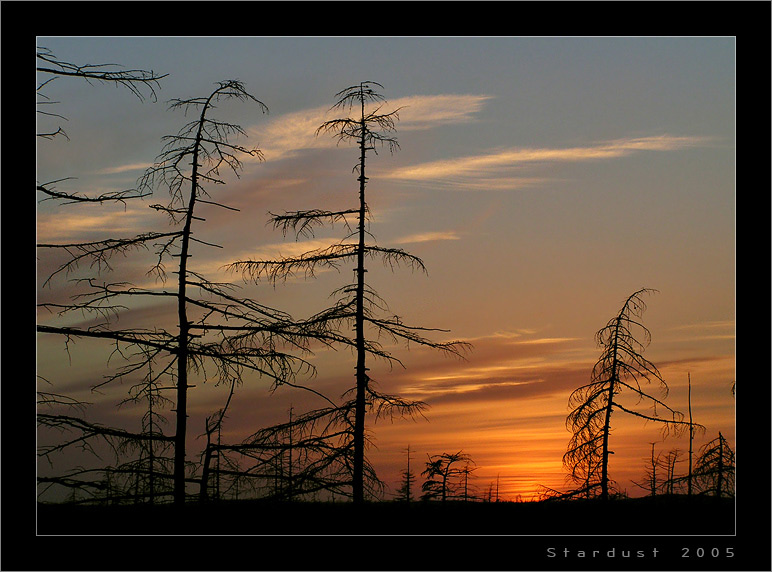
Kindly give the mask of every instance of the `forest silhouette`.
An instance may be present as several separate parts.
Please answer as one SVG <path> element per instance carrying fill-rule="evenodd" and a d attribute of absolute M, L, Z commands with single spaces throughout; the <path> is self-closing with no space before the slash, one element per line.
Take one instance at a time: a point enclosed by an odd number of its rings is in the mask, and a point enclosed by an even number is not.
<path fill-rule="evenodd" d="M 114 348 L 104 378 L 93 387 L 124 405 L 141 406 L 138 432 L 89 420 L 90 404 L 58 392 L 55 380 L 39 379 L 37 419 L 40 435 L 38 458 L 49 466 L 38 474 L 38 534 L 57 534 L 63 521 L 79 534 L 113 533 L 198 534 L 201 522 L 217 521 L 219 534 L 432 534 L 573 534 L 579 521 L 594 522 L 593 534 L 730 534 L 734 533 L 735 455 L 721 428 L 695 421 L 667 404 L 668 385 L 655 365 L 643 356 L 652 334 L 643 324 L 644 297 L 656 292 L 646 287 L 629 294 L 619 311 L 595 335 L 601 354 L 594 368 L 567 398 L 566 490 L 542 487 L 540 497 L 524 503 L 500 498 L 494 481 L 481 489 L 474 485 L 475 459 L 462 449 L 436 450 L 423 459 L 412 456 L 408 442 L 400 487 L 391 498 L 367 454 L 379 419 L 418 419 L 429 409 L 425 402 L 382 392 L 371 374 L 373 361 L 403 367 L 388 343 L 439 350 L 451 359 L 468 360 L 475 348 L 464 340 L 437 341 L 447 330 L 405 322 L 367 280 L 368 262 L 376 260 L 391 270 L 426 271 L 423 260 L 399 248 L 379 246 L 371 229 L 368 165 L 378 160 L 378 149 L 396 153 L 399 109 L 389 111 L 381 83 L 364 80 L 336 93 L 330 111 L 338 115 L 317 127 L 316 137 L 331 137 L 352 150 L 353 173 L 349 208 L 329 210 L 320 205 L 270 216 L 269 223 L 284 236 L 310 238 L 320 228 L 344 229 L 340 240 L 293 257 L 234 260 L 227 268 L 248 283 L 281 286 L 292 277 L 311 281 L 322 270 L 353 272 L 354 278 L 331 293 L 331 304 L 302 319 L 243 295 L 235 286 L 208 278 L 195 264 L 195 250 L 220 247 L 203 239 L 206 223 L 198 209 L 204 204 L 239 216 L 216 196 L 230 176 L 239 176 L 244 158 L 262 159 L 262 150 L 236 142 L 246 134 L 241 126 L 216 116 L 222 103 L 237 103 L 265 115 L 269 108 L 236 79 L 217 82 L 209 93 L 170 101 L 168 110 L 185 114 L 181 130 L 162 139 L 160 152 L 133 189 L 112 191 L 93 196 L 56 188 L 68 175 L 36 184 L 41 198 L 67 205 L 118 203 L 165 195 L 166 202 L 149 205 L 171 229 L 88 241 L 37 244 L 60 261 L 43 284 L 58 295 L 37 305 L 57 318 L 78 315 L 95 320 L 89 328 L 38 321 L 38 334 L 59 337 L 65 347 L 79 339 L 102 340 Z M 683 452 L 651 449 L 651 459 L 641 461 L 640 498 L 631 498 L 615 483 L 611 463 L 615 411 L 657 424 L 668 434 L 689 434 L 688 469 L 675 471 Z M 261 428 L 236 441 L 228 431 L 228 413 L 239 387 L 256 379 L 269 380 L 273 391 L 308 391 L 326 404 L 312 410 L 289 410 L 285 422 Z M 53 77 L 122 86 L 142 100 L 153 99 L 164 76 L 143 70 L 117 70 L 109 65 L 75 65 L 42 48 L 37 52 L 40 100 Z M 333 347 L 350 350 L 353 379 L 341 395 L 327 395 L 314 387 L 314 350 Z M 139 327 L 119 327 L 119 317 L 150 298 L 161 298 L 176 306 L 177 326 L 148 322 Z M 155 290 L 109 278 L 130 256 L 153 253 L 146 273 L 163 285 Z M 197 386 L 208 381 L 222 389 L 221 406 L 207 414 L 204 428 L 189 426 Z M 47 153 L 44 143 L 67 136 L 61 126 L 38 132 L 39 153 Z M 205 437 L 202 451 L 189 451 L 192 432 Z M 694 451 L 695 435 L 716 436 Z M 734 380 L 727 380 L 726 400 L 734 399 Z M 61 117 L 40 106 L 39 112 L 54 120 Z M 366 530 L 354 515 L 368 515 Z M 79 462 L 66 462 L 74 450 Z M 678 513 L 687 521 L 662 516 Z"/>

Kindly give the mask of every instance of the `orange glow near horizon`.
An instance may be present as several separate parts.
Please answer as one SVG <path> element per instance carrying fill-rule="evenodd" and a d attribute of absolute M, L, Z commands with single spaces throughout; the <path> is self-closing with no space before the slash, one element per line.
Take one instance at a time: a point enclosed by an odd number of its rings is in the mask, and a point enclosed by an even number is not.
<path fill-rule="evenodd" d="M 534 334 L 522 333 L 475 339 L 476 348 L 463 363 L 420 350 L 408 354 L 411 367 L 388 370 L 376 367 L 372 372 L 380 390 L 427 402 L 425 418 L 370 421 L 371 447 L 368 454 L 380 478 L 387 484 L 385 499 L 394 497 L 406 466 L 406 447 L 411 448 L 411 470 L 416 478 L 413 495 L 420 496 L 421 473 L 429 456 L 462 451 L 470 455 L 476 468 L 468 485 L 475 495 L 486 498 L 490 487 L 497 487 L 499 500 L 536 500 L 543 487 L 561 491 L 568 491 L 562 460 L 570 435 L 565 425 L 569 392 L 588 381 L 596 350 L 588 348 L 585 341 L 569 338 L 545 339 Z M 666 362 L 659 364 L 670 390 L 665 403 L 687 415 L 686 376 L 691 372 L 694 421 L 707 427 L 706 433 L 698 436 L 693 450 L 715 437 L 719 431 L 734 445 L 733 400 L 729 390 L 734 369 L 734 356 L 715 359 Z M 646 492 L 632 482 L 641 482 L 652 441 L 663 455 L 677 448 L 681 453 L 679 468 L 684 469 L 683 453 L 688 450 L 688 440 L 673 435 L 664 440 L 659 427 L 619 412 L 612 417 L 610 474 L 621 490 L 632 496 L 643 496 Z M 223 433 L 224 442 L 237 442 L 263 426 L 285 422 L 291 406 L 296 413 L 324 405 L 304 392 L 280 389 L 271 394 L 266 383 L 244 384 L 237 388 Z M 201 445 L 203 418 L 221 405 L 227 391 L 210 383 L 193 388 L 190 410 L 190 455 L 195 455 Z M 333 396 L 342 392 L 345 377 L 325 375 L 307 383 Z M 130 428 L 139 414 L 126 405 L 117 413 L 107 401 L 94 411 L 103 411 L 107 423 L 123 417 Z M 86 347 L 94 342 L 77 343 L 70 354 L 74 378 L 93 352 Z M 347 352 L 322 352 L 320 367 L 328 362 L 341 364 L 351 359 Z M 41 353 L 38 366 L 49 370 L 48 361 L 63 350 L 59 347 L 55 354 Z M 99 398 L 86 391 L 87 400 L 99 403 Z M 576 356 L 584 354 L 588 357 L 577 362 Z M 655 387 L 644 388 L 657 395 Z M 51 341 L 41 337 L 47 347 Z"/>

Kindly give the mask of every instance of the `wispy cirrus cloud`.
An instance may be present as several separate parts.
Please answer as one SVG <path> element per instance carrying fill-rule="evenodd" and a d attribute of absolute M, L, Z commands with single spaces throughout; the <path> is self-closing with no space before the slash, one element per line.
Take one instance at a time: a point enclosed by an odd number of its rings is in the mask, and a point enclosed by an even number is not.
<path fill-rule="evenodd" d="M 83 241 L 110 238 L 114 239 L 126 236 L 134 236 L 147 227 L 148 220 L 145 209 L 132 205 L 109 209 L 96 204 L 88 204 L 75 211 L 37 214 L 37 243 L 55 243 L 65 241 L 71 243 Z"/>
<path fill-rule="evenodd" d="M 719 321 L 703 322 L 684 325 L 672 328 L 671 330 L 675 335 L 672 339 L 676 341 L 719 340 L 734 340 L 736 337 L 736 325 L 734 320 L 723 320 Z"/>
<path fill-rule="evenodd" d="M 459 234 L 454 231 L 436 231 L 432 232 L 426 232 L 405 236 L 394 241 L 397 244 L 406 244 L 435 241 L 454 240 L 459 240 L 460 238 Z"/>
<path fill-rule="evenodd" d="M 333 110 L 328 106 L 322 106 L 285 114 L 269 119 L 267 123 L 253 126 L 246 130 L 249 137 L 257 140 L 265 156 L 265 161 L 273 161 L 287 158 L 302 150 L 332 148 L 336 146 L 337 140 L 333 137 L 316 135 L 317 130 L 322 123 L 346 113 Z M 485 95 L 463 94 L 459 95 L 446 94 L 442 95 L 417 95 L 389 100 L 384 106 L 383 113 L 398 110 L 400 131 L 429 129 L 441 125 L 464 123 L 474 120 L 475 116 L 493 96 Z"/>
<path fill-rule="evenodd" d="M 94 172 L 94 174 L 101 175 L 105 175 L 120 174 L 125 172 L 140 171 L 150 168 L 154 164 L 144 162 L 146 163 L 135 163 L 104 168 Z"/>
<path fill-rule="evenodd" d="M 388 179 L 410 181 L 444 181 L 450 185 L 464 186 L 468 184 L 469 188 L 511 188 L 539 184 L 547 179 L 514 177 L 507 170 L 538 164 L 564 162 L 583 162 L 614 159 L 645 151 L 675 151 L 705 144 L 711 139 L 703 137 L 666 135 L 617 139 L 590 145 L 558 148 L 514 148 L 500 149 L 481 154 L 428 162 L 391 170 L 380 175 Z"/>
<path fill-rule="evenodd" d="M 463 363 L 449 363 L 445 360 L 424 355 L 420 364 L 411 367 L 408 373 L 391 373 L 390 377 L 400 393 L 413 399 L 428 400 L 432 403 L 461 399 L 474 401 L 498 398 L 513 398 L 550 394 L 563 391 L 577 382 L 577 372 L 590 371 L 592 357 L 586 354 L 582 340 L 576 338 L 539 336 L 529 331 L 501 332 L 473 339 L 464 340 L 473 343 L 474 349 Z"/>

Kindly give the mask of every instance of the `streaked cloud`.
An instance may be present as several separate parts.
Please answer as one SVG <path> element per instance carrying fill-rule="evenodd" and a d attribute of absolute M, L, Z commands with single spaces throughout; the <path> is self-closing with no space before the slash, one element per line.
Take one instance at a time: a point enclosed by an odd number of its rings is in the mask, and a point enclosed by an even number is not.
<path fill-rule="evenodd" d="M 422 188 L 446 189 L 451 188 L 468 191 L 477 190 L 487 190 L 491 191 L 525 189 L 529 189 L 541 186 L 557 179 L 545 177 L 527 177 L 511 176 L 505 173 L 491 176 L 480 173 L 472 177 L 463 174 L 450 177 L 440 176 L 435 179 L 420 180 Z M 389 174 L 383 174 L 384 178 L 389 178 Z"/>
<path fill-rule="evenodd" d="M 248 250 L 236 255 L 234 259 L 244 260 L 248 259 L 255 260 L 273 260 L 285 257 L 296 257 L 308 252 L 329 247 L 331 243 L 329 239 L 313 239 L 309 240 L 305 240 L 278 242 L 263 245 L 258 248 Z"/>
<path fill-rule="evenodd" d="M 143 163 L 135 163 L 110 167 L 94 171 L 94 174 L 101 175 L 108 175 L 134 171 L 141 171 L 150 168 L 154 164 L 145 162 Z"/>
<path fill-rule="evenodd" d="M 657 136 L 630 138 L 623 138 L 586 146 L 555 148 L 512 148 L 495 150 L 484 154 L 434 161 L 391 170 L 380 175 L 385 178 L 409 181 L 446 181 L 457 184 L 465 180 L 473 183 L 473 188 L 487 187 L 500 188 L 537 184 L 540 179 L 513 177 L 500 171 L 543 163 L 568 162 L 581 162 L 613 159 L 645 151 L 673 151 L 706 144 L 710 139 L 701 137 L 661 135 Z M 480 185 L 480 177 L 491 180 Z"/>
<path fill-rule="evenodd" d="M 143 227 L 147 225 L 147 207 L 134 207 L 134 205 L 110 205 L 114 208 L 107 208 L 102 205 L 77 205 L 81 208 L 68 211 L 61 210 L 55 213 L 37 213 L 37 242 L 42 243 L 52 243 L 62 241 L 70 243 L 88 240 L 111 238 L 120 238 L 124 236 L 132 236 L 140 232 Z"/>
<path fill-rule="evenodd" d="M 456 231 L 436 231 L 434 232 L 428 232 L 409 235 L 398 239 L 394 241 L 397 244 L 405 244 L 425 242 L 451 240 L 459 240 L 460 237 Z"/>
<path fill-rule="evenodd" d="M 679 326 L 671 329 L 675 331 L 700 338 L 705 337 L 721 337 L 734 338 L 736 325 L 734 320 L 723 320 L 717 321 L 703 322 Z"/>
<path fill-rule="evenodd" d="M 421 356 L 421 364 L 416 367 L 411 366 L 406 374 L 397 373 L 390 374 L 399 392 L 410 398 L 428 400 L 432 403 L 463 398 L 467 400 L 514 399 L 527 396 L 552 394 L 578 384 L 577 379 L 587 375 L 592 365 L 591 356 L 587 355 L 580 339 L 567 337 L 541 337 L 530 331 L 502 332 L 469 340 L 475 348 L 466 361 L 460 363 L 426 355 Z"/>

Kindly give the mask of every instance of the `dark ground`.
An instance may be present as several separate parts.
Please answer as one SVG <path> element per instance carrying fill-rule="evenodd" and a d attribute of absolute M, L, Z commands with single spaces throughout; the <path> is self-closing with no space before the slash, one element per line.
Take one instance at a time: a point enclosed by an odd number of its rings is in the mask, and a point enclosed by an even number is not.
<path fill-rule="evenodd" d="M 72 505 L 38 505 L 37 534 L 120 535 L 130 534 L 279 535 L 541 535 L 609 534 L 614 535 L 735 534 L 734 500 L 703 497 L 660 497 L 614 500 L 606 502 L 580 500 L 556 502 L 497 503 L 461 502 L 367 503 L 360 508 L 348 503 L 282 503 L 253 500 L 212 502 L 208 504 L 190 503 L 180 508 L 169 505 L 80 506 Z"/>

